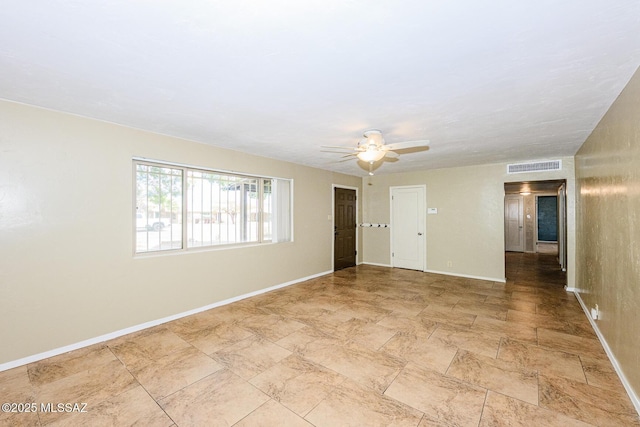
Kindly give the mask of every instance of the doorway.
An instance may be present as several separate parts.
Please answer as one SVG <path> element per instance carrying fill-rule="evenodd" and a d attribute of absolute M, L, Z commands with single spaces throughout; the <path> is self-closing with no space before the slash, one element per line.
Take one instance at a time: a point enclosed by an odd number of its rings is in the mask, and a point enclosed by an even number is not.
<path fill-rule="evenodd" d="M 355 266 L 357 253 L 356 246 L 356 233 L 357 221 L 356 223 L 357 199 L 356 190 L 347 188 L 335 187 L 334 190 L 334 271 Z"/>
<path fill-rule="evenodd" d="M 548 253 L 552 251 L 558 258 L 558 262 L 562 269 L 566 271 L 567 258 L 566 247 L 567 236 L 566 197 L 566 180 L 547 180 L 539 181 L 510 182 L 504 184 L 505 194 L 505 215 L 504 219 L 505 229 L 505 251 L 509 252 Z M 518 217 L 518 227 L 522 226 L 523 234 L 523 248 L 509 244 L 514 234 L 516 220 L 511 218 L 511 214 Z M 522 199 L 523 207 L 522 212 L 516 207 L 517 199 Z M 514 242 L 518 240 L 514 238 Z"/>
<path fill-rule="evenodd" d="M 536 195 L 536 201 L 535 205 L 536 209 L 535 238 L 535 252 L 542 253 L 558 253 L 558 198 L 556 194 L 551 195 Z"/>
<path fill-rule="evenodd" d="M 424 271 L 426 263 L 426 239 L 425 235 L 426 221 L 425 210 L 426 186 L 421 186 L 390 187 L 391 197 L 391 263 L 393 267 Z"/>

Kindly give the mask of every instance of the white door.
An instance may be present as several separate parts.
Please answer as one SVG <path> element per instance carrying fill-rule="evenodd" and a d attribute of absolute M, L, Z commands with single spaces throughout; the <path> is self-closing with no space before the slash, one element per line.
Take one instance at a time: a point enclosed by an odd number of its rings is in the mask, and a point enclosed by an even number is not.
<path fill-rule="evenodd" d="M 426 222 L 425 213 L 425 186 L 412 186 L 410 187 L 391 187 L 391 252 L 392 266 L 402 268 L 424 271 L 425 267 L 425 248 L 426 244 L 425 235 Z"/>
<path fill-rule="evenodd" d="M 505 195 L 505 251 L 524 252 L 523 201 L 523 197 L 520 195 Z"/>

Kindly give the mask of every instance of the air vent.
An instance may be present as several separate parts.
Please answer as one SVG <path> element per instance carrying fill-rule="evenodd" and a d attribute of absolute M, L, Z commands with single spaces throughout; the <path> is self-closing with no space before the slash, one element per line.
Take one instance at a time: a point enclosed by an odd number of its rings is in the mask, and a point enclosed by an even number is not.
<path fill-rule="evenodd" d="M 561 164 L 561 160 L 554 160 L 550 161 L 545 161 L 525 163 L 513 164 L 507 165 L 507 174 L 513 174 L 531 172 L 537 172 L 552 171 L 561 170 L 562 166 Z"/>

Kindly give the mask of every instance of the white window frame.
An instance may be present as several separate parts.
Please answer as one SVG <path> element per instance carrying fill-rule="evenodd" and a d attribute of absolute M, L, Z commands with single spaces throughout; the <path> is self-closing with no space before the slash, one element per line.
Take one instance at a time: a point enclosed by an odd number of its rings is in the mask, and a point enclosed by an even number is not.
<path fill-rule="evenodd" d="M 135 156 L 132 160 L 133 182 L 133 253 L 135 257 L 155 256 L 165 254 L 172 254 L 208 250 L 217 250 L 277 243 L 293 242 L 293 179 L 243 173 L 150 159 Z M 211 244 L 196 246 L 189 246 L 188 223 L 187 219 L 189 210 L 188 175 L 189 171 L 194 172 L 210 173 L 239 178 L 257 179 L 258 198 L 262 202 L 265 180 L 271 180 L 274 189 L 278 186 L 285 188 L 286 199 L 281 197 L 272 201 L 272 216 L 274 217 L 272 225 L 272 235 L 270 239 L 265 239 L 263 222 L 264 214 L 264 203 L 257 203 L 257 217 L 258 235 L 256 241 Z M 137 165 L 144 165 L 156 167 L 178 169 L 182 171 L 182 192 L 181 196 L 182 206 L 182 219 L 181 248 L 175 248 L 139 251 L 137 247 L 138 230 L 137 225 Z M 278 214 L 278 209 L 282 210 L 284 214 Z M 288 203 L 288 212 L 285 208 Z"/>

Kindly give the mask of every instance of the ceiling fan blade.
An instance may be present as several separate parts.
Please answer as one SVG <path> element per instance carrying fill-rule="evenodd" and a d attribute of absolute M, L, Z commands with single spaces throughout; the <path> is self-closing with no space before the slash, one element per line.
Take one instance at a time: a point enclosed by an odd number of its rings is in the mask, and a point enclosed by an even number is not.
<path fill-rule="evenodd" d="M 357 156 L 358 153 L 356 152 L 352 153 L 351 153 L 341 156 L 341 158 L 346 158 L 354 156 Z"/>
<path fill-rule="evenodd" d="M 342 158 L 342 159 L 334 161 L 334 163 L 337 163 L 350 162 L 354 159 L 350 158 Z"/>
<path fill-rule="evenodd" d="M 321 148 L 339 149 L 346 150 L 354 150 L 354 147 L 348 146 L 321 146 Z"/>
<path fill-rule="evenodd" d="M 354 155 L 354 156 L 358 154 L 357 152 L 349 153 L 345 152 L 347 151 L 328 150 L 320 150 L 321 153 L 328 153 L 343 154 L 343 155 L 345 154 L 349 156 Z"/>
<path fill-rule="evenodd" d="M 387 150 L 389 151 L 385 151 L 385 157 L 392 158 L 398 158 L 399 156 L 399 154 L 393 151 Z"/>
<path fill-rule="evenodd" d="M 391 144 L 387 144 L 386 147 L 390 150 L 396 150 L 409 148 L 420 147 L 424 147 L 429 146 L 429 140 L 417 140 L 415 141 L 408 141 L 395 143 Z"/>

